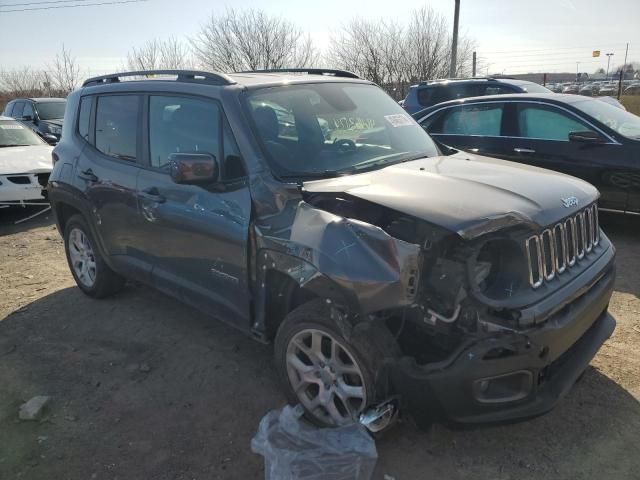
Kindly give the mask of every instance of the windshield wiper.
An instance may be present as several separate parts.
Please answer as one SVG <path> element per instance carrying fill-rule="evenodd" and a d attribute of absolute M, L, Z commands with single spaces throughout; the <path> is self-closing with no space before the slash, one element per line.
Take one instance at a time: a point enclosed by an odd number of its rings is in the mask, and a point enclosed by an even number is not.
<path fill-rule="evenodd" d="M 0 145 L 0 147 L 18 147 L 29 146 L 33 146 L 30 144 L 11 144 L 7 145 L 3 144 L 4 145 Z"/>

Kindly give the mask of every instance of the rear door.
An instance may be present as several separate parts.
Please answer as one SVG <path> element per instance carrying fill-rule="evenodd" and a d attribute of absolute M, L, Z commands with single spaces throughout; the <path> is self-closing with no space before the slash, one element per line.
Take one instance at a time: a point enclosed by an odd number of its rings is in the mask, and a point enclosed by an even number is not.
<path fill-rule="evenodd" d="M 427 118 L 420 120 L 421 124 L 436 141 L 444 145 L 457 149 L 479 154 L 492 156 L 503 149 L 502 144 L 504 140 L 501 135 L 505 121 L 505 104 L 501 102 L 484 102 L 478 103 L 466 104 L 448 107 L 431 115 Z"/>
<path fill-rule="evenodd" d="M 171 94 L 159 94 L 146 97 L 144 140 L 147 164 L 138 177 L 137 192 L 141 223 L 140 236 L 146 262 L 153 265 L 152 277 L 156 287 L 227 320 L 233 321 L 242 328 L 249 328 L 250 298 L 248 283 L 248 238 L 251 202 L 247 181 L 239 151 L 219 103 L 215 100 Z M 214 156 L 220 165 L 221 177 L 219 181 L 203 185 L 187 185 L 174 183 L 169 174 L 169 156 L 173 153 L 206 153 Z"/>
<path fill-rule="evenodd" d="M 628 189 L 622 188 L 617 179 L 628 175 L 628 163 L 622 158 L 623 146 L 613 141 L 586 120 L 568 110 L 555 105 L 541 102 L 513 102 L 511 106 L 516 127 L 510 151 L 503 153 L 503 157 L 511 160 L 557 171 L 581 178 L 595 186 L 601 192 L 600 207 L 624 211 L 627 203 Z M 569 132 L 589 131 L 599 133 L 605 142 L 600 144 L 569 141 Z"/>
<path fill-rule="evenodd" d="M 82 151 L 76 164 L 75 185 L 83 192 L 92 208 L 94 224 L 104 249 L 118 269 L 128 276 L 148 282 L 149 265 L 143 263 L 140 253 L 140 240 L 137 236 L 138 225 L 136 186 L 141 148 L 140 131 L 140 121 L 142 109 L 142 96 L 135 94 L 106 94 L 97 96 L 86 96 L 81 99 L 77 132 L 88 144 Z"/>

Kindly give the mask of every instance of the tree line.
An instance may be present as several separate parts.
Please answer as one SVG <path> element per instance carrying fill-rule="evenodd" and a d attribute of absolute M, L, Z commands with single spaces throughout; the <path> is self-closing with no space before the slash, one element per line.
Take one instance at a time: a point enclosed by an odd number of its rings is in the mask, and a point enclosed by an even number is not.
<path fill-rule="evenodd" d="M 430 7 L 422 7 L 411 12 L 406 23 L 383 19 L 371 20 L 354 18 L 341 25 L 331 36 L 326 48 L 321 52 L 309 34 L 288 19 L 271 15 L 260 9 L 241 10 L 230 8 L 221 14 L 212 14 L 194 36 L 182 39 L 170 38 L 150 40 L 139 46 L 132 47 L 123 58 L 122 70 L 178 69 L 200 69 L 227 72 L 266 69 L 323 67 L 349 70 L 380 85 L 397 99 L 404 98 L 409 85 L 422 80 L 448 77 L 451 48 L 451 31 L 448 20 Z M 51 64 L 42 69 L 27 66 L 11 70 L 0 70 L 0 101 L 19 96 L 66 96 L 87 76 L 64 45 Z M 462 77 L 470 75 L 473 41 L 463 36 L 458 41 L 456 76 Z"/>

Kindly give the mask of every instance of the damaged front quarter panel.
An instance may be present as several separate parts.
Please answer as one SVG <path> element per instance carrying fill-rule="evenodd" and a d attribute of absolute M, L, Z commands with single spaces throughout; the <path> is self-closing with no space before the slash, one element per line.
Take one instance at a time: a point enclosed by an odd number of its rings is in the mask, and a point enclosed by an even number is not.
<path fill-rule="evenodd" d="M 302 286 L 312 288 L 319 275 L 337 286 L 350 303 L 349 308 L 357 311 L 352 313 L 365 314 L 389 308 L 413 304 L 419 279 L 420 246 L 393 237 L 378 227 L 358 220 L 342 217 L 315 207 L 301 200 L 295 210 L 295 215 L 287 238 L 279 238 L 266 234 L 258 237 L 258 249 L 280 250 L 279 253 L 260 252 L 258 258 L 274 260 L 269 264 L 259 267 L 258 272 L 273 268 L 283 271 Z"/>

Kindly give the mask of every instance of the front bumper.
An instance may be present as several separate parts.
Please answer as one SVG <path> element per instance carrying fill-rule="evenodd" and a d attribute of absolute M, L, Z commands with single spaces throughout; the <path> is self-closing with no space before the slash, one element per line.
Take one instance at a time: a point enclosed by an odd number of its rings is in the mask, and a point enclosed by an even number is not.
<path fill-rule="evenodd" d="M 39 174 L 33 173 L 23 173 L 19 174 L 0 175 L 0 202 L 6 202 L 17 203 L 31 201 L 35 200 L 44 202 L 45 200 L 42 194 L 43 187 L 38 178 Z"/>
<path fill-rule="evenodd" d="M 559 305 L 545 322 L 530 330 L 505 332 L 464 344 L 444 362 L 419 366 L 412 358 L 404 357 L 391 368 L 392 383 L 406 407 L 418 421 L 430 421 L 439 414 L 461 423 L 499 422 L 535 416 L 547 412 L 565 395 L 586 368 L 601 346 L 615 330 L 615 320 L 607 311 L 615 280 L 614 251 L 613 246 L 584 273 L 590 280 L 587 285 L 561 289 L 545 302 Z M 497 386 L 498 396 L 485 395 L 482 390 L 491 391 L 490 382 Z"/>

